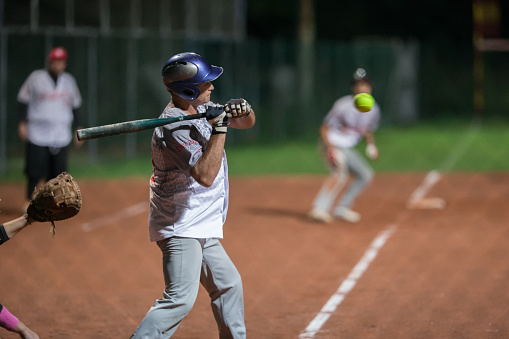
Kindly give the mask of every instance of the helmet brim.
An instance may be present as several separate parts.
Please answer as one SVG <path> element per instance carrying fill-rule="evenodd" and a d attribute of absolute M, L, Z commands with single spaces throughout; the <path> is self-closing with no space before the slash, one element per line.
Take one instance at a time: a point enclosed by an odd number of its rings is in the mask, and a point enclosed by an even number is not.
<path fill-rule="evenodd" d="M 215 66 L 211 66 L 211 71 L 201 80 L 204 82 L 212 81 L 218 78 L 223 72 L 223 68 L 221 67 Z"/>

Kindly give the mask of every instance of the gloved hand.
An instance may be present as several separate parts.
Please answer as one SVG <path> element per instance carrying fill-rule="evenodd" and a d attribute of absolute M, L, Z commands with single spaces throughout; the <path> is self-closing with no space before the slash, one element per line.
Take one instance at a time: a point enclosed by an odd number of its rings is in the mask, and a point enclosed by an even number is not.
<path fill-rule="evenodd" d="M 223 134 L 227 133 L 227 127 L 229 123 L 228 118 L 223 106 L 208 106 L 206 109 L 206 118 L 212 126 L 212 134 Z"/>
<path fill-rule="evenodd" d="M 44 185 L 35 189 L 31 197 L 31 200 L 26 212 L 27 221 L 35 220 L 41 222 L 51 222 L 52 224 L 50 231 L 55 235 L 55 226 L 54 221 L 62 220 L 70 218 L 74 216 L 80 211 L 82 203 L 82 198 L 80 189 L 76 180 L 68 172 L 62 172 L 61 174 L 45 183 Z"/>
<path fill-rule="evenodd" d="M 232 118 L 240 117 L 244 117 L 249 115 L 251 111 L 251 107 L 249 103 L 244 99 L 240 98 L 241 99 L 232 99 L 227 102 L 224 106 L 224 109 L 226 113 L 231 114 Z"/>

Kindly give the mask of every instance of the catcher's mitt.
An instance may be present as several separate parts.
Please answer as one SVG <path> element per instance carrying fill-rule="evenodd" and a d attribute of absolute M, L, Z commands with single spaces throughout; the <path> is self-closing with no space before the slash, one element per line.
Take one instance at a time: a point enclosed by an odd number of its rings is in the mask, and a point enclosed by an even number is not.
<path fill-rule="evenodd" d="M 27 211 L 27 216 L 34 220 L 41 222 L 51 222 L 52 224 L 50 231 L 55 235 L 55 228 L 54 221 L 67 219 L 76 215 L 80 210 L 82 202 L 81 193 L 77 182 L 68 172 L 63 172 L 56 177 L 50 180 L 40 187 L 36 188 L 33 193 Z"/>

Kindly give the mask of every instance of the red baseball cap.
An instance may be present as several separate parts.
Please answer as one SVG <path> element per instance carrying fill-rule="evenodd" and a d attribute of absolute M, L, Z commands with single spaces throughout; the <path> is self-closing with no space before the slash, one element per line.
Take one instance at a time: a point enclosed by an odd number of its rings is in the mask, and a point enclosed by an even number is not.
<path fill-rule="evenodd" d="M 59 60 L 63 60 L 66 61 L 67 59 L 67 51 L 65 48 L 61 47 L 54 47 L 50 52 L 48 57 L 49 61 Z"/>

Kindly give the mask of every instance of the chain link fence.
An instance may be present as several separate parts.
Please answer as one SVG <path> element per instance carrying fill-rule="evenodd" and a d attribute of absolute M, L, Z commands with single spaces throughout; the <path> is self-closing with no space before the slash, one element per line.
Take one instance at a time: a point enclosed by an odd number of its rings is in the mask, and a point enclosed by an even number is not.
<path fill-rule="evenodd" d="M 433 43 L 394 39 L 360 38 L 353 41 L 319 41 L 307 47 L 296 40 L 259 40 L 245 38 L 243 31 L 226 35 L 234 28 L 202 23 L 203 10 L 190 18 L 175 17 L 166 24 L 162 13 L 150 25 L 145 9 L 131 19 L 131 27 L 123 28 L 113 9 L 119 4 L 114 1 L 96 1 L 94 9 L 109 4 L 110 17 L 100 12 L 92 29 L 79 26 L 80 22 L 87 22 L 80 13 L 74 20 L 67 19 L 57 24 L 64 25 L 56 30 L 43 21 L 35 29 L 13 25 L 3 27 L 0 49 L 0 158 L 0 175 L 5 172 L 5 164 L 9 157 L 22 155 L 23 147 L 17 136 L 17 93 L 22 83 L 34 69 L 43 68 L 48 51 L 55 45 L 65 46 L 69 50 L 68 71 L 75 76 L 83 96 L 82 125 L 88 127 L 131 120 L 157 117 L 171 98 L 161 83 L 160 68 L 170 56 L 183 51 L 193 51 L 203 55 L 213 64 L 224 67 L 225 72 L 215 83 L 214 101 L 224 102 L 231 98 L 242 97 L 248 100 L 257 112 L 258 123 L 252 130 L 229 134 L 228 142 L 237 144 L 284 142 L 297 139 L 316 139 L 321 121 L 336 99 L 348 93 L 353 72 L 359 67 L 363 67 L 374 81 L 374 95 L 382 109 L 384 126 L 412 125 L 430 119 L 470 120 L 474 116 L 472 105 L 472 46 L 446 41 Z M 503 90 L 509 70 L 506 54 L 485 53 L 486 97 L 485 117 L 505 119 L 509 101 Z M 86 145 L 89 161 L 95 163 L 100 154 L 123 152 L 128 159 L 148 150 L 151 130 L 127 135 L 89 141 Z M 232 14 L 240 9 L 243 1 L 224 1 Z M 164 10 L 168 4 L 163 1 L 152 1 L 154 8 Z M 130 4 L 131 15 L 136 12 L 140 1 L 132 0 Z M 171 9 L 185 10 L 179 2 L 171 1 Z M 211 7 L 195 0 L 196 9 Z M 77 7 L 82 2 L 70 1 Z"/>

